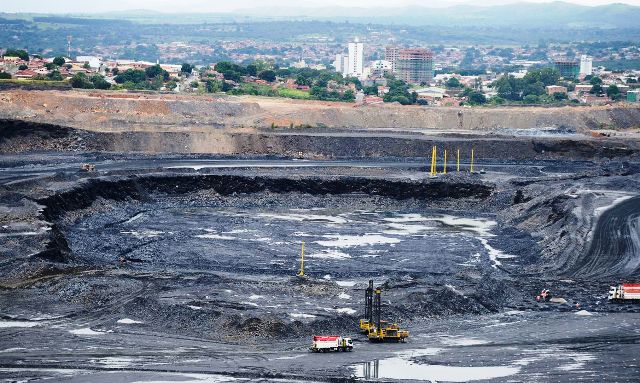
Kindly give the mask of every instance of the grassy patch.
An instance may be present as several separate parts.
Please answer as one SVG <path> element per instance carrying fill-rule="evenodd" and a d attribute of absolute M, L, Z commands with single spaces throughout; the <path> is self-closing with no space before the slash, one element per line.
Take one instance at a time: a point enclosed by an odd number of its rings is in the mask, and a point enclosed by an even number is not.
<path fill-rule="evenodd" d="M 296 89 L 280 88 L 279 87 L 278 92 L 279 96 L 288 98 L 297 99 L 310 99 L 311 97 L 312 96 L 308 92 Z"/>

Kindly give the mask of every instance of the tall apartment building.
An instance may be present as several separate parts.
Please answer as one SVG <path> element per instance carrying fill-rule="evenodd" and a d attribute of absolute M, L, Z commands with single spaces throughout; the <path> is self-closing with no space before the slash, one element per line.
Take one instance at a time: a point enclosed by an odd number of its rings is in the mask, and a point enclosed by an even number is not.
<path fill-rule="evenodd" d="M 579 71 L 580 75 L 592 75 L 593 71 L 592 58 L 586 55 L 581 55 L 580 62 L 580 69 Z"/>
<path fill-rule="evenodd" d="M 576 61 L 559 60 L 554 62 L 554 65 L 562 77 L 567 79 L 572 78 L 577 78 L 579 74 L 580 70 L 580 64 Z"/>
<path fill-rule="evenodd" d="M 364 46 L 362 42 L 359 42 L 358 37 L 353 42 L 348 43 L 348 64 L 346 72 L 347 75 L 355 77 L 362 77 L 364 68 L 363 61 L 364 56 L 363 52 Z"/>
<path fill-rule="evenodd" d="M 398 47 L 394 46 L 387 46 L 385 49 L 385 60 L 390 62 L 391 64 L 391 70 L 394 74 L 396 71 L 396 63 L 398 56 L 399 51 L 400 49 Z"/>
<path fill-rule="evenodd" d="M 433 68 L 433 54 L 428 49 L 416 48 L 414 49 L 402 49 L 398 51 L 398 55 L 395 64 L 398 78 L 410 84 L 415 84 L 430 83 L 433 79 L 434 75 Z"/>

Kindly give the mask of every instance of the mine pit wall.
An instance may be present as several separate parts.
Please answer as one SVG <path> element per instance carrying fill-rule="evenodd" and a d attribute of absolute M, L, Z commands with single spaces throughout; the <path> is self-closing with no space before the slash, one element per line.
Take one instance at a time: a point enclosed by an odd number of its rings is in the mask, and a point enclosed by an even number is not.
<path fill-rule="evenodd" d="M 203 127 L 243 127 L 258 128 L 304 126 L 350 129 L 395 129 L 488 130 L 504 128 L 521 129 L 543 128 L 552 126 L 573 129 L 579 132 L 602 128 L 621 129 L 640 128 L 640 107 L 627 104 L 590 107 L 512 107 L 482 108 L 427 107 L 387 105 L 358 106 L 354 104 L 253 97 L 232 97 L 223 95 L 191 96 L 92 91 L 44 91 L 0 90 L 0 119 L 22 119 L 35 122 L 56 124 L 94 131 L 124 131 L 143 130 L 152 131 L 199 130 Z"/>
<path fill-rule="evenodd" d="M 154 193 L 161 193 L 170 196 L 196 192 L 202 190 L 211 190 L 223 196 L 233 196 L 234 194 L 267 192 L 276 193 L 339 194 L 349 194 L 356 193 L 382 196 L 397 199 L 407 199 L 411 198 L 427 200 L 447 198 L 485 199 L 490 196 L 493 190 L 493 185 L 481 183 L 457 183 L 438 181 L 417 182 L 391 181 L 376 179 L 343 177 L 339 179 L 246 177 L 225 175 L 152 175 L 143 177 L 119 179 L 87 179 L 74 188 L 37 201 L 45 207 L 42 213 L 43 219 L 53 224 L 47 249 L 38 256 L 57 262 L 68 260 L 71 252 L 58 223 L 65 213 L 88 208 L 99 198 L 116 201 L 137 200 L 144 200 Z"/>
<path fill-rule="evenodd" d="M 607 138 L 587 139 L 514 137 L 449 135 L 445 137 L 410 134 L 390 136 L 379 133 L 352 135 L 347 134 L 333 135 L 316 130 L 295 129 L 277 130 L 270 129 L 232 132 L 213 128 L 204 132 L 185 131 L 181 132 L 94 132 L 57 125 L 36 123 L 14 120 L 0 120 L 0 153 L 19 153 L 31 151 L 116 152 L 206 154 L 257 156 L 268 155 L 309 158 L 314 159 L 395 157 L 404 158 L 429 157 L 433 146 L 438 146 L 440 155 L 447 148 L 452 158 L 458 148 L 461 152 L 461 161 L 468 161 L 472 148 L 478 161 L 490 159 L 505 160 L 563 159 L 587 160 L 605 158 L 636 156 L 640 151 L 640 141 Z"/>

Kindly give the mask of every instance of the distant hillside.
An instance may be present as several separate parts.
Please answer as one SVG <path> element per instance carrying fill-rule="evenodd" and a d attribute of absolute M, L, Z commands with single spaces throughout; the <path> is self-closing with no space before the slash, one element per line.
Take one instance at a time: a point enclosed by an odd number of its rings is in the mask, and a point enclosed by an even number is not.
<path fill-rule="evenodd" d="M 232 22 L 311 20 L 324 21 L 422 26 L 435 26 L 516 27 L 525 29 L 546 28 L 560 29 L 565 28 L 623 28 L 640 29 L 640 7 L 623 4 L 611 4 L 592 7 L 558 1 L 550 3 L 534 3 L 522 2 L 503 5 L 483 6 L 459 5 L 447 7 L 414 6 L 402 7 L 289 7 L 271 8 L 257 7 L 229 13 L 201 13 L 189 12 L 174 14 L 148 10 L 137 9 L 113 12 L 75 15 L 84 18 L 109 19 L 114 18 L 148 24 L 191 24 Z M 37 17 L 52 16 L 41 14 L 0 14 L 4 19 L 32 19 Z"/>
<path fill-rule="evenodd" d="M 546 3 L 529 3 L 524 2 L 489 7 L 462 5 L 444 8 L 435 8 L 416 6 L 397 8 L 321 8 L 311 9 L 297 8 L 279 9 L 276 17 L 319 19 L 329 19 L 337 21 L 368 22 L 382 24 L 436 25 L 483 26 L 519 26 L 525 28 L 548 27 L 588 27 L 611 28 L 640 28 L 640 7 L 622 4 L 612 4 L 593 7 L 560 2 Z M 274 10 L 259 9 L 251 11 L 247 11 L 247 15 L 258 17 L 274 17 Z"/>

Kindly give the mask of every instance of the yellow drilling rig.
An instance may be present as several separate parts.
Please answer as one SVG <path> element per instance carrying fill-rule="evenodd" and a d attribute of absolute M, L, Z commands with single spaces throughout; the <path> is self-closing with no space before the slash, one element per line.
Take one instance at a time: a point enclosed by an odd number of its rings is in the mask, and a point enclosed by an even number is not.
<path fill-rule="evenodd" d="M 369 280 L 369 287 L 365 291 L 365 318 L 360 319 L 360 329 L 363 334 L 366 334 L 371 342 L 396 342 L 403 341 L 409 337 L 409 331 L 400 328 L 399 324 L 381 320 L 381 287 L 373 288 L 373 280 Z"/>

